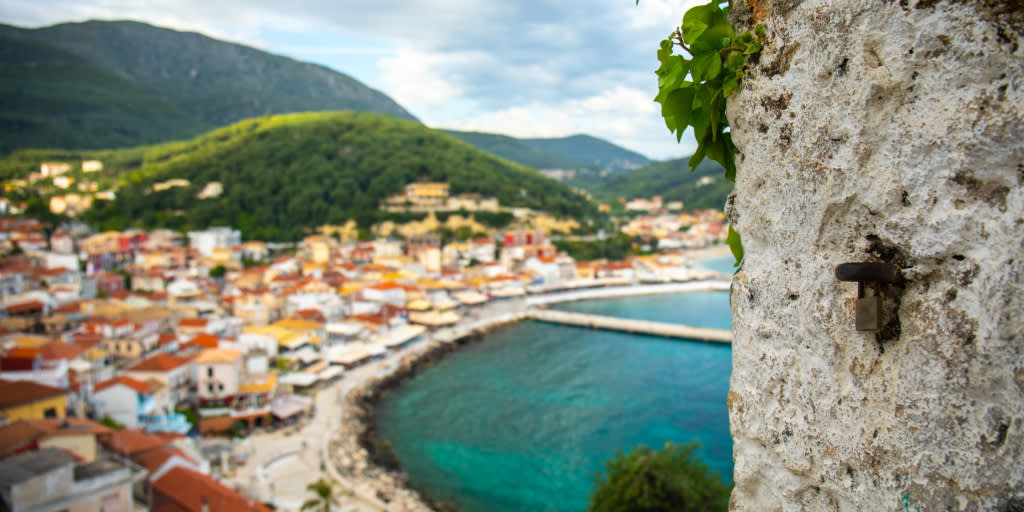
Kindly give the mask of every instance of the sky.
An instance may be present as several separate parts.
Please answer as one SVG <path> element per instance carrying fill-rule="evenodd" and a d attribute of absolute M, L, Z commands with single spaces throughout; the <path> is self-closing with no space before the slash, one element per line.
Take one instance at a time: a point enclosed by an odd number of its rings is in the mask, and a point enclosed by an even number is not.
<path fill-rule="evenodd" d="M 357 0 L 163 0 L 141 1 L 111 0 L 0 0 L 0 22 L 28 28 L 70 21 L 131 19 L 169 28 L 192 31 L 301 60 L 318 63 L 347 74 L 390 96 L 430 127 L 501 133 L 518 137 L 556 137 L 582 133 L 595 135 L 659 161 L 691 154 L 696 145 L 688 133 L 679 144 L 665 126 L 653 97 L 657 92 L 656 53 L 659 43 L 679 24 L 683 13 L 701 0 L 610 0 Z"/>

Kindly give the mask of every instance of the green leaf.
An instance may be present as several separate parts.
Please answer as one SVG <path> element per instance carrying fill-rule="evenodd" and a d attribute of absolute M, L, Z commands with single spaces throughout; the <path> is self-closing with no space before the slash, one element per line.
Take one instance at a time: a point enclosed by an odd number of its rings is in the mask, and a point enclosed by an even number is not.
<path fill-rule="evenodd" d="M 717 52 L 709 52 L 694 56 L 691 65 L 691 74 L 695 82 L 707 81 L 716 78 L 721 69 L 721 60 Z"/>
<path fill-rule="evenodd" d="M 710 27 L 706 30 L 692 43 L 691 50 L 696 54 L 720 50 L 729 45 L 734 35 L 734 31 L 731 25 L 727 23 L 722 23 Z"/>
<path fill-rule="evenodd" d="M 699 144 L 697 149 L 691 157 L 688 162 L 688 163 L 691 168 L 691 172 L 694 172 L 699 164 L 705 159 L 706 155 L 704 147 Z"/>
<path fill-rule="evenodd" d="M 766 38 L 766 31 L 763 25 L 759 24 L 755 26 L 754 33 L 760 38 Z"/>
<path fill-rule="evenodd" d="M 687 44 L 692 44 L 707 30 L 708 26 L 707 24 L 700 22 L 693 22 L 691 23 L 685 23 L 682 27 L 684 37 L 684 41 Z"/>
<path fill-rule="evenodd" d="M 673 118 L 677 129 L 684 130 L 690 122 L 694 93 L 693 88 L 682 88 L 676 90 L 669 94 L 662 106 L 662 116 L 666 118 Z"/>
<path fill-rule="evenodd" d="M 732 253 L 736 260 L 733 267 L 738 267 L 741 263 L 744 256 L 744 250 L 742 244 L 741 237 L 738 231 L 734 230 L 733 226 L 730 223 L 726 241 L 729 246 Z"/>
<path fill-rule="evenodd" d="M 723 85 L 723 96 L 726 97 L 739 88 L 738 79 L 734 74 L 724 80 Z"/>
<path fill-rule="evenodd" d="M 744 45 L 748 44 L 753 41 L 753 36 L 750 31 L 745 31 L 738 36 L 737 35 L 737 40 L 740 44 L 744 44 Z"/>
<path fill-rule="evenodd" d="M 747 45 L 744 51 L 744 55 L 748 55 L 759 52 L 761 49 L 760 43 L 756 42 L 752 42 Z"/>

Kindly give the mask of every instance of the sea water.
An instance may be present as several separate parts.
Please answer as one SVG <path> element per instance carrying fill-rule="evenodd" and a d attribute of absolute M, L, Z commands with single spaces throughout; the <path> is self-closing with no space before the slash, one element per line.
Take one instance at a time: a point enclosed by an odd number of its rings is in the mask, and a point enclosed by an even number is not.
<path fill-rule="evenodd" d="M 726 404 L 731 360 L 730 346 L 526 322 L 501 330 L 453 354 L 401 386 L 380 402 L 377 412 L 379 437 L 391 441 L 414 487 L 438 500 L 453 503 L 465 512 L 542 511 L 584 511 L 596 476 L 608 458 L 641 444 L 660 449 L 666 441 L 681 442 L 696 440 L 704 445 L 698 455 L 726 481 L 731 481 L 732 449 Z M 699 292 L 562 304 L 557 308 L 710 327 L 729 328 L 728 292 Z"/>

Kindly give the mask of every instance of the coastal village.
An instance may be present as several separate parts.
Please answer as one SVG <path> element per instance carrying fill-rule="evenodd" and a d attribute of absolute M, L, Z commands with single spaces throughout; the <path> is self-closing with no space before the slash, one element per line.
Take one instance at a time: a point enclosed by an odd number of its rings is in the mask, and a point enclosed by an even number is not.
<path fill-rule="evenodd" d="M 81 222 L 52 226 L 24 216 L 0 216 L 0 458 L 0 488 L 14 511 L 60 502 L 64 508 L 88 510 L 185 510 L 198 512 L 240 510 L 297 509 L 307 484 L 340 468 L 348 475 L 367 471 L 366 462 L 354 460 L 342 441 L 326 442 L 339 427 L 340 388 L 379 374 L 379 366 L 426 340 L 436 341 L 473 322 L 509 316 L 528 295 L 710 279 L 716 275 L 699 267 L 687 251 L 720 244 L 724 238 L 721 212 L 670 212 L 655 201 L 630 201 L 630 210 L 643 209 L 621 228 L 622 232 L 658 244 L 620 261 L 577 261 L 551 243 L 559 224 L 533 215 L 528 224 L 442 243 L 434 210 L 497 210 L 497 200 L 472 196 L 449 197 L 447 183 L 415 183 L 381 207 L 431 213 L 423 222 L 376 227 L 377 239 L 360 240 L 354 225 L 325 227 L 295 244 L 244 240 L 238 230 L 225 226 L 187 232 L 133 229 L 95 233 Z M 299 460 L 298 481 L 267 477 L 270 466 L 286 457 L 319 452 Z M 49 200 L 54 214 L 74 213 L 90 201 L 63 194 Z M 32 182 L 48 177 L 55 186 L 70 166 L 46 163 Z M 379 490 L 364 490 L 362 504 L 397 499 Z M 83 162 L 82 169 L 101 170 L 101 162 Z M 202 194 L 218 194 L 218 186 L 205 186 Z M 16 213 L 20 205 L 5 203 L 6 213 Z"/>

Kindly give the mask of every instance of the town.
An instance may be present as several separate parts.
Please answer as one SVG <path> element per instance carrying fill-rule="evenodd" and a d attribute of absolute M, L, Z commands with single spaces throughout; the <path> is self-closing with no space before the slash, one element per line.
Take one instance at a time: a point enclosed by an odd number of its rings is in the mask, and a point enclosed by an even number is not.
<path fill-rule="evenodd" d="M 322 457 L 290 492 L 281 481 L 266 483 L 262 465 L 299 442 L 305 452 L 310 431 L 326 435 L 336 414 L 338 388 L 349 376 L 444 329 L 503 310 L 502 303 L 544 293 L 709 279 L 716 275 L 697 266 L 688 250 L 715 246 L 724 240 L 721 212 L 667 212 L 656 199 L 629 202 L 638 213 L 620 226 L 620 232 L 639 241 L 626 259 L 579 261 L 555 246 L 556 241 L 591 241 L 601 237 L 562 235 L 534 216 L 505 230 L 484 230 L 443 243 L 433 211 L 498 209 L 493 198 L 449 197 L 446 183 L 408 184 L 405 195 L 388 199 L 388 208 L 430 211 L 430 217 L 414 227 L 382 226 L 376 239 L 358 239 L 353 226 L 323 226 L 318 233 L 292 244 L 244 240 L 238 230 L 225 226 L 185 232 L 135 229 L 95 233 L 79 221 L 52 226 L 24 216 L 0 216 L 0 422 L 0 473 L 35 471 L 4 490 L 28 507 L 34 498 L 65 503 L 117 503 L 121 510 L 175 503 L 178 510 L 206 510 L 215 499 L 221 510 L 264 510 L 262 503 L 285 504 L 281 495 L 293 497 L 326 468 Z M 60 496 L 36 496 L 26 489 L 39 478 L 59 479 Z M 62 196 L 49 202 L 53 213 L 66 213 L 70 204 L 85 204 Z M 277 439 L 246 446 L 230 440 L 264 435 Z M 51 164 L 40 175 L 59 174 L 67 168 Z"/>

